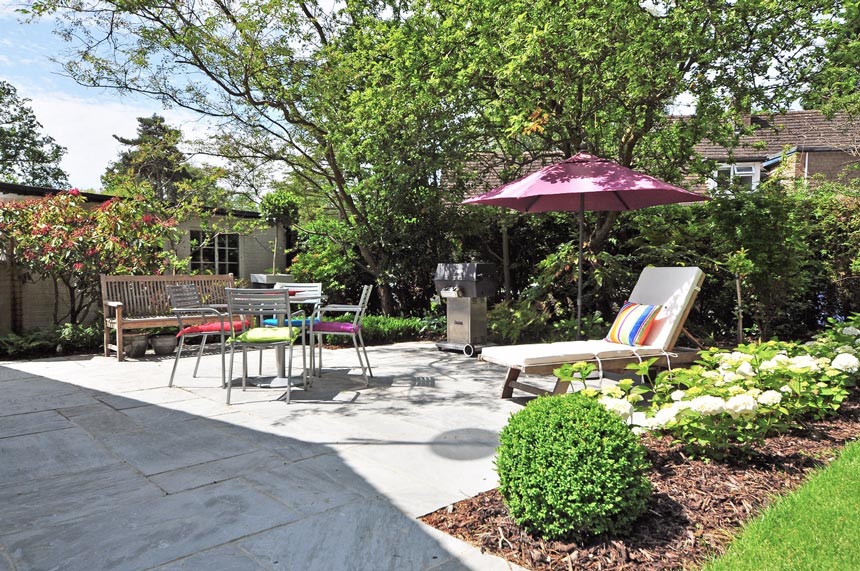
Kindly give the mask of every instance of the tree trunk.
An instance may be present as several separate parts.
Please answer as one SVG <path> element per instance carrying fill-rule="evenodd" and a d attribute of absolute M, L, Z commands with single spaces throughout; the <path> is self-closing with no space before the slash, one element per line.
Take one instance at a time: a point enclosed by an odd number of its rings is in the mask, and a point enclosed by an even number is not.
<path fill-rule="evenodd" d="M 741 279 L 739 275 L 735 276 L 737 303 L 737 343 L 739 344 L 743 343 L 743 309 L 742 302 L 741 283 Z"/>
<path fill-rule="evenodd" d="M 390 286 L 386 284 L 382 284 L 377 286 L 379 301 L 380 299 L 381 309 L 384 316 L 389 316 L 393 313 L 394 307 L 394 301 Z"/>

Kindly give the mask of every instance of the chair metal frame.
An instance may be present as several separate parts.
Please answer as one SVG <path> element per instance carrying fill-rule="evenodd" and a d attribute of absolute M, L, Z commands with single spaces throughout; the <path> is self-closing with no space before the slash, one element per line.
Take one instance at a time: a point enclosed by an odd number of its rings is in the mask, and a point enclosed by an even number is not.
<path fill-rule="evenodd" d="M 242 390 L 245 391 L 247 386 L 247 348 L 285 348 L 289 345 L 289 356 L 286 377 L 286 401 L 289 405 L 291 398 L 291 383 L 293 348 L 298 340 L 302 343 L 303 379 L 305 387 L 309 387 L 307 373 L 305 349 L 305 327 L 297 328 L 291 324 L 292 319 L 298 318 L 304 319 L 307 313 L 303 310 L 292 311 L 289 293 L 286 289 L 226 288 L 228 313 L 235 318 L 231 322 L 231 337 L 229 341 L 231 345 L 229 373 L 230 381 L 227 385 L 227 401 L 229 405 L 235 349 L 241 347 L 243 355 L 242 378 Z M 288 329 L 287 338 L 277 341 L 268 341 L 250 342 L 237 340 L 238 336 L 255 328 L 268 329 L 260 325 L 267 318 L 275 316 L 280 326 Z M 301 329 L 298 337 L 294 334 L 293 329 Z M 241 325 L 241 329 L 236 329 L 236 323 Z"/>
<path fill-rule="evenodd" d="M 373 286 L 364 285 L 359 300 L 355 305 L 340 304 L 322 305 L 317 307 L 312 316 L 309 330 L 311 345 L 311 368 L 315 376 L 322 376 L 322 341 L 323 335 L 330 335 L 351 336 L 362 371 L 362 376 L 366 386 L 370 386 L 368 377 L 373 377 L 362 335 L 362 322 L 366 312 Z M 327 322 L 322 319 L 326 313 L 355 313 L 350 332 L 342 331 L 319 330 L 320 326 L 325 330 Z M 319 350 L 318 365 L 315 358 L 314 349 L 318 343 Z"/>
<path fill-rule="evenodd" d="M 175 375 L 186 338 L 201 338 L 193 375 L 196 379 L 201 357 L 204 351 L 209 336 L 220 336 L 221 365 L 222 388 L 226 388 L 225 346 L 226 336 L 230 331 L 230 326 L 225 322 L 226 314 L 213 307 L 204 305 L 199 291 L 196 284 L 188 284 L 166 285 L 165 290 L 167 294 L 179 327 L 179 342 L 168 386 L 172 388 Z M 201 325 L 220 323 L 219 329 L 211 331 L 185 331 Z M 187 323 L 189 319 L 193 321 L 193 325 Z"/>

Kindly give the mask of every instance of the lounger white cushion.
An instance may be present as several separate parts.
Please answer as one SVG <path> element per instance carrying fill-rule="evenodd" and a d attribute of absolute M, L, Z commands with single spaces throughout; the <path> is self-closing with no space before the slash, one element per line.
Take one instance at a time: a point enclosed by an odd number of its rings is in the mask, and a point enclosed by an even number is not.
<path fill-rule="evenodd" d="M 663 351 L 658 347 L 646 346 L 639 346 L 635 347 L 601 340 L 587 340 L 551 343 L 485 347 L 481 354 L 481 360 L 510 367 L 526 368 L 531 366 L 569 363 L 579 361 L 600 359 L 605 360 L 628 357 L 661 355 Z"/>
<path fill-rule="evenodd" d="M 485 347 L 480 356 L 480 360 L 528 372 L 530 368 L 536 368 L 588 360 L 636 359 L 664 355 L 672 349 L 682 329 L 687 316 L 704 278 L 702 270 L 696 267 L 647 267 L 642 272 L 628 300 L 642 304 L 653 304 L 662 306 L 647 337 L 643 346 L 632 346 L 601 340 L 594 340 Z"/>

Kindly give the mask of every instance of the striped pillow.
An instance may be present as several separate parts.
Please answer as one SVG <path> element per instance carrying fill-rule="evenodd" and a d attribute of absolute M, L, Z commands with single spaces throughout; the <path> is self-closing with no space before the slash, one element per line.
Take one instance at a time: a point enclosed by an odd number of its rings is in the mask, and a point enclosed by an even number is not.
<path fill-rule="evenodd" d="M 641 304 L 627 301 L 620 310 L 605 340 L 626 345 L 643 345 L 656 317 L 662 306 Z"/>

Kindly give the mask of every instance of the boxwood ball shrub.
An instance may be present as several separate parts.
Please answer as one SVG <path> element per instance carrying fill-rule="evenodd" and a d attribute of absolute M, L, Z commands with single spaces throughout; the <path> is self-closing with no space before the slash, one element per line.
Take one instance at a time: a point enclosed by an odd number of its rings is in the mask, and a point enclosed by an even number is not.
<path fill-rule="evenodd" d="M 598 401 L 573 393 L 568 395 L 542 397 L 531 402 L 522 410 L 513 415 L 501 433 L 496 465 L 500 480 L 499 490 L 513 518 L 529 532 L 547 539 L 578 539 L 606 533 L 624 534 L 645 509 L 652 488 L 645 474 L 649 467 L 644 448 L 628 426 L 616 415 L 608 411 Z"/>

